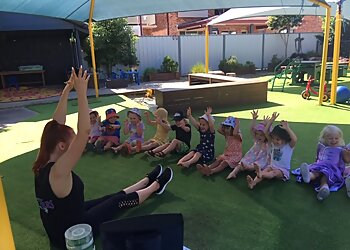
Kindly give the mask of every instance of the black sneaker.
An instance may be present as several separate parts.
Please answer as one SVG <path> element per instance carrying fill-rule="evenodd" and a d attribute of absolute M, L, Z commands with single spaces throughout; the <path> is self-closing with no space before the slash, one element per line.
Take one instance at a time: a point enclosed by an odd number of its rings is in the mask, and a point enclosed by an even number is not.
<path fill-rule="evenodd" d="M 97 153 L 101 153 L 105 150 L 103 150 L 103 146 L 104 146 L 102 141 L 97 141 L 96 146 L 95 144 L 94 151 Z"/>
<path fill-rule="evenodd" d="M 95 147 L 94 144 L 90 143 L 87 143 L 86 146 L 86 150 L 89 151 L 94 151 Z"/>
<path fill-rule="evenodd" d="M 168 183 L 172 180 L 173 176 L 173 172 L 171 168 L 167 167 L 159 177 L 158 177 L 156 181 L 158 182 L 160 186 L 158 190 L 157 189 L 156 194 L 160 194 L 159 195 L 163 193 Z"/>
<path fill-rule="evenodd" d="M 150 173 L 146 174 L 146 178 L 147 176 L 149 180 L 149 182 L 147 186 L 149 186 L 151 184 L 161 175 L 163 168 L 161 164 L 158 164 Z"/>

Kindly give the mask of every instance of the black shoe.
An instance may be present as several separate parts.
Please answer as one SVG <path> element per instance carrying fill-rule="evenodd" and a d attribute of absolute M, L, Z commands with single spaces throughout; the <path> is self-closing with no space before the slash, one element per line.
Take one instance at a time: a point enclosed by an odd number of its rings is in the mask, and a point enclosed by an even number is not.
<path fill-rule="evenodd" d="M 94 144 L 90 143 L 87 143 L 86 146 L 86 150 L 89 151 L 94 151 L 95 149 L 95 148 Z"/>
<path fill-rule="evenodd" d="M 159 195 L 163 193 L 168 183 L 172 180 L 173 176 L 173 172 L 171 168 L 167 167 L 159 177 L 158 177 L 156 181 L 158 182 L 160 186 L 158 190 L 157 189 L 156 194 L 160 194 Z"/>
<path fill-rule="evenodd" d="M 163 168 L 161 164 L 158 164 L 150 173 L 146 174 L 146 178 L 147 176 L 149 180 L 149 182 L 147 186 L 149 186 L 151 184 L 161 175 Z"/>
<path fill-rule="evenodd" d="M 94 150 L 95 152 L 100 154 L 100 153 L 104 152 L 103 147 L 104 146 L 102 142 L 103 141 L 97 141 L 96 146 L 95 144 Z"/>

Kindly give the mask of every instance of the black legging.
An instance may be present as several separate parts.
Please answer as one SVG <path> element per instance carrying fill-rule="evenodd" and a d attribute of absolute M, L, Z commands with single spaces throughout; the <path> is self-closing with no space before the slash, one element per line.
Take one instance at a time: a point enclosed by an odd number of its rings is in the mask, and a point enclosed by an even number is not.
<path fill-rule="evenodd" d="M 98 235 L 99 231 L 99 227 L 102 223 L 113 219 L 114 215 L 120 210 L 124 208 L 129 208 L 137 206 L 139 203 L 139 198 L 138 193 L 134 192 L 127 194 L 123 191 L 113 194 L 107 195 L 103 197 L 96 199 L 90 200 L 85 202 L 84 207 L 85 210 L 84 215 L 84 222 L 90 225 L 92 228 L 94 236 Z"/>

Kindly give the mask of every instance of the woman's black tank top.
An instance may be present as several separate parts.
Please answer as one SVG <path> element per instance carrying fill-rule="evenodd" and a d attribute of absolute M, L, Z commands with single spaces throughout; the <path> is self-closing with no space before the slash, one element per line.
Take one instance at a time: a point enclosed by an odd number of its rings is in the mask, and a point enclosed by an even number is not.
<path fill-rule="evenodd" d="M 82 218 L 84 210 L 84 185 L 80 178 L 72 170 L 72 179 L 73 177 L 72 188 L 70 194 L 64 198 L 58 198 L 53 192 L 49 180 L 49 175 L 54 162 L 49 162 L 46 166 L 40 169 L 39 173 L 35 178 L 35 191 L 36 197 L 40 210 L 40 214 L 43 225 L 47 233 L 51 243 L 57 247 L 61 248 L 65 248 L 65 239 L 64 234 L 67 229 L 72 226 L 83 222 Z"/>

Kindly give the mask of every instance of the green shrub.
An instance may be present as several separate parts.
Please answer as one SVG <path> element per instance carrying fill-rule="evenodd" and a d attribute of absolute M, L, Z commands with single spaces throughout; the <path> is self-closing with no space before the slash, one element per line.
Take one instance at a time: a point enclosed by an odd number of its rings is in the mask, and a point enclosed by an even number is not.
<path fill-rule="evenodd" d="M 252 62 L 248 61 L 244 64 L 239 63 L 237 57 L 233 56 L 232 56 L 227 59 L 221 60 L 219 65 L 219 69 L 225 73 L 225 74 L 229 72 L 235 73 L 241 75 L 246 74 L 255 73 L 255 64 Z"/>
<path fill-rule="evenodd" d="M 173 72 L 171 73 L 177 72 L 178 68 L 178 62 L 176 62 L 169 56 L 165 56 L 163 60 L 162 64 L 160 68 L 160 72 L 164 72 L 168 73 Z"/>
<path fill-rule="evenodd" d="M 202 63 L 198 63 L 194 65 L 193 65 L 191 69 L 191 73 L 205 73 L 205 65 Z"/>
<path fill-rule="evenodd" d="M 233 56 L 231 56 L 227 59 L 221 60 L 219 64 L 219 69 L 225 73 L 225 74 L 229 72 L 236 72 L 239 67 L 240 67 L 238 61 L 237 57 Z"/>
<path fill-rule="evenodd" d="M 277 54 L 274 54 L 270 62 L 269 64 L 268 62 L 268 71 L 272 72 L 273 70 L 274 72 L 275 67 L 282 62 L 283 59 L 282 58 L 278 58 Z"/>
<path fill-rule="evenodd" d="M 150 73 L 156 73 L 157 71 L 158 70 L 152 67 L 149 67 L 145 69 L 143 73 L 143 81 L 150 81 L 150 76 L 149 78 Z"/>

